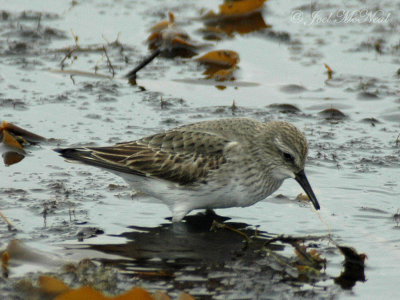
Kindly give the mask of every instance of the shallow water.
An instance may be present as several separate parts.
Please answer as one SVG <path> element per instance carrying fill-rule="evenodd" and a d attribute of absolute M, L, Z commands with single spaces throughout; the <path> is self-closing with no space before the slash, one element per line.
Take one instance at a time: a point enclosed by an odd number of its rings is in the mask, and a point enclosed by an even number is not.
<path fill-rule="evenodd" d="M 137 86 L 132 86 L 120 78 L 148 53 L 145 43 L 148 28 L 165 17 L 165 11 L 173 11 L 178 22 L 195 40 L 203 42 L 197 30 L 204 25 L 197 18 L 201 9 L 217 9 L 217 4 L 212 1 L 190 2 L 169 1 L 165 3 L 93 0 L 74 4 L 63 1 L 0 1 L 4 13 L 0 17 L 0 109 L 2 119 L 53 140 L 29 147 L 27 157 L 17 164 L 0 168 L 0 209 L 19 230 L 16 234 L 8 232 L 6 225 L 0 225 L 0 233 L 4 247 L 12 238 L 21 239 L 30 246 L 56 252 L 65 245 L 79 245 L 77 233 L 87 227 L 101 228 L 105 233 L 84 241 L 88 244 L 120 244 L 126 240 L 121 235 L 131 226 L 154 228 L 165 222 L 164 218 L 171 216 L 168 209 L 157 201 L 142 195 L 132 196 L 121 179 L 101 170 L 65 162 L 51 149 L 59 146 L 102 145 L 135 139 L 161 130 L 190 122 L 232 116 L 249 116 L 260 120 L 281 119 L 292 122 L 304 131 L 310 143 L 310 153 L 306 172 L 321 205 L 320 219 L 311 208 L 293 199 L 302 191 L 296 182 L 287 180 L 275 195 L 251 207 L 217 210 L 219 214 L 272 233 L 304 235 L 324 235 L 331 231 L 334 240 L 366 254 L 366 282 L 358 282 L 351 291 L 333 290 L 334 297 L 367 299 L 399 297 L 398 270 L 400 266 L 399 222 L 394 218 L 400 208 L 398 200 L 400 192 L 397 176 L 400 163 L 400 146 L 395 143 L 400 130 L 400 101 L 398 83 L 399 25 L 398 4 L 392 2 L 356 1 L 310 5 L 310 1 L 268 1 L 262 12 L 265 22 L 273 27 L 244 35 L 236 34 L 211 45 L 211 49 L 229 49 L 238 52 L 241 59 L 235 81 L 227 83 L 225 89 L 216 88 L 215 83 L 202 80 L 202 68 L 191 60 L 158 58 L 138 73 Z M 108 45 L 107 51 L 117 74 L 113 80 L 56 73 L 66 52 L 57 50 L 75 45 L 71 31 L 77 36 L 80 47 L 99 47 L 118 38 L 121 45 Z M 390 15 L 387 22 L 337 22 L 329 21 L 311 24 L 311 13 L 326 15 L 340 11 L 353 12 L 363 9 Z M 65 69 L 92 72 L 97 64 L 99 73 L 110 75 L 104 55 L 100 52 L 76 52 L 76 59 L 65 59 Z M 342 258 L 332 254 L 327 272 L 332 276 L 340 274 Z M 338 117 L 321 112 L 332 107 L 345 115 Z M 29 268 L 15 268 L 11 276 L 18 277 L 26 273 Z M 324 62 L 333 69 L 332 79 L 328 79 Z M 72 259 L 84 254 L 63 250 Z M 290 104 L 298 109 L 290 108 L 273 104 Z M 233 100 L 238 108 L 232 110 Z"/>

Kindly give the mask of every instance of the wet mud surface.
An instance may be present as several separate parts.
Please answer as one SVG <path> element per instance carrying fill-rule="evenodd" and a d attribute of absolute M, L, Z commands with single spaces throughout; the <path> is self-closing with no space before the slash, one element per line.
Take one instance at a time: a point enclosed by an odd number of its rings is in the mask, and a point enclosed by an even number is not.
<path fill-rule="evenodd" d="M 9 266 L 9 277 L 0 279 L 0 294 L 11 299 L 25 299 L 31 290 L 19 288 L 23 279 L 35 285 L 38 275 L 50 272 L 75 288 L 87 282 L 106 292 L 116 295 L 138 284 L 151 292 L 162 290 L 174 298 L 183 290 L 200 299 L 365 298 L 394 298 L 400 295 L 397 277 L 400 264 L 399 238 L 399 190 L 400 145 L 399 42 L 397 33 L 400 25 L 398 5 L 392 2 L 355 1 L 325 4 L 302 1 L 268 1 L 253 20 L 252 31 L 247 26 L 236 28 L 228 22 L 213 24 L 218 29 L 212 33 L 204 30 L 210 23 L 199 18 L 204 11 L 218 11 L 218 4 L 208 1 L 202 3 L 105 1 L 84 2 L 40 1 L 35 5 L 26 0 L 18 3 L 0 1 L 0 105 L 1 119 L 45 137 L 47 141 L 26 145 L 22 161 L 9 166 L 0 166 L 0 210 L 18 231 L 10 230 L 6 223 L 0 223 L 1 244 L 4 249 L 15 238 L 60 263 L 56 265 L 23 261 Z M 244 116 L 264 120 L 287 120 L 305 131 L 310 147 L 307 175 L 322 207 L 318 215 L 299 197 L 300 189 L 296 183 L 288 180 L 275 194 L 251 207 L 217 210 L 218 215 L 229 217 L 228 224 L 253 236 L 256 229 L 266 238 L 273 236 L 324 236 L 322 240 L 306 241 L 308 249 L 316 249 L 327 261 L 326 268 L 311 280 L 300 280 L 298 274 L 271 260 L 261 238 L 247 245 L 243 236 L 226 229 L 210 231 L 206 220 L 200 228 L 188 221 L 175 226 L 169 223 L 170 211 L 156 200 L 130 191 L 121 179 L 101 170 L 63 161 L 52 149 L 57 147 L 110 144 L 132 140 L 185 123 L 233 116 Z M 135 86 L 122 77 L 150 54 L 145 43 L 149 28 L 166 17 L 168 11 L 174 12 L 176 21 L 199 47 L 198 56 L 208 51 L 226 49 L 241 55 L 231 81 L 206 80 L 203 74 L 205 67 L 197 63 L 194 58 L 158 57 L 137 74 Z M 365 272 L 347 286 L 334 280 L 346 272 L 347 261 L 335 243 L 366 254 Z M 280 243 L 273 251 L 289 265 L 297 258 L 292 245 Z M 75 271 L 65 271 L 65 264 L 74 264 Z M 344 20 L 341 12 L 354 14 Z"/>

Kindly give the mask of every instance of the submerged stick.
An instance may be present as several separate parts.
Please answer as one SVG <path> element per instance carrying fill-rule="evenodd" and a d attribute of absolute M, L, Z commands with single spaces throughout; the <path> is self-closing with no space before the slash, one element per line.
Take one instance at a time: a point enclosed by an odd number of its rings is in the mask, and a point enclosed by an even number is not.
<path fill-rule="evenodd" d="M 14 226 L 0 210 L 0 216 L 2 220 L 3 218 L 3 221 L 7 224 L 9 232 L 10 231 L 14 231 L 17 229 Z"/>
<path fill-rule="evenodd" d="M 140 64 L 131 71 L 125 75 L 129 80 L 133 80 L 136 79 L 136 73 L 148 64 L 156 57 L 161 53 L 161 49 L 157 49 L 148 57 L 143 60 Z"/>

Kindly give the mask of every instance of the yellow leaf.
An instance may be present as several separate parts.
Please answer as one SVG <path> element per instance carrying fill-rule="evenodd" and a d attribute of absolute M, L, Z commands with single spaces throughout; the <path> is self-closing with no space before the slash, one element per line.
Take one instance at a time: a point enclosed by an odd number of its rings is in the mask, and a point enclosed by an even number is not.
<path fill-rule="evenodd" d="M 5 121 L 3 121 L 1 126 L 0 127 L 0 132 L 3 130 L 7 130 L 7 131 L 12 133 L 16 136 L 20 136 L 24 138 L 29 141 L 36 142 L 43 140 L 45 140 L 45 138 L 43 137 L 26 130 L 11 123 L 9 123 Z"/>
<path fill-rule="evenodd" d="M 4 251 L 2 255 L 1 262 L 2 260 L 2 268 L 3 276 L 8 277 L 8 262 L 10 258 L 10 256 L 8 252 L 9 251 Z"/>
<path fill-rule="evenodd" d="M 310 200 L 308 196 L 305 194 L 301 193 L 296 196 L 296 200 L 307 201 L 309 201 Z"/>
<path fill-rule="evenodd" d="M 243 15 L 254 12 L 255 11 L 261 8 L 266 0 L 243 0 L 241 1 L 230 1 L 219 6 L 220 13 L 220 16 L 232 16 Z"/>
<path fill-rule="evenodd" d="M 178 299 L 176 300 L 195 300 L 195 298 L 188 294 L 184 292 L 182 292 L 178 297 Z"/>
<path fill-rule="evenodd" d="M 3 130 L 3 139 L 2 141 L 5 145 L 21 150 L 24 154 L 25 152 L 22 146 L 7 130 Z"/>
<path fill-rule="evenodd" d="M 233 79 L 233 74 L 234 68 L 229 68 L 231 69 L 221 69 L 217 71 L 211 75 L 211 78 L 213 78 L 217 81 L 225 81 Z"/>
<path fill-rule="evenodd" d="M 125 293 L 110 299 L 117 300 L 153 300 L 153 297 L 150 295 L 151 294 L 144 289 L 139 287 L 137 287 Z"/>
<path fill-rule="evenodd" d="M 171 12 L 168 13 L 169 17 L 169 20 L 164 20 L 156 24 L 150 28 L 150 31 L 154 33 L 155 32 L 159 32 L 171 26 L 175 25 L 175 18 L 173 13 Z"/>
<path fill-rule="evenodd" d="M 7 265 L 10 258 L 10 256 L 8 252 L 9 251 L 4 251 L 2 255 L 2 263 L 3 265 Z"/>
<path fill-rule="evenodd" d="M 108 300 L 111 298 L 106 297 L 100 292 L 97 291 L 90 287 L 82 287 L 75 290 L 71 290 L 66 292 L 61 295 L 60 295 L 53 299 L 56 300 L 104 300 Z"/>
<path fill-rule="evenodd" d="M 164 293 L 160 291 L 157 291 L 153 296 L 154 300 L 170 300 L 170 297 Z"/>
<path fill-rule="evenodd" d="M 50 276 L 40 276 L 39 279 L 39 283 L 41 291 L 46 293 L 55 294 L 60 294 L 70 290 L 70 288 L 64 283 L 58 279 Z"/>
<path fill-rule="evenodd" d="M 224 68 L 230 68 L 236 65 L 239 61 L 239 56 L 236 52 L 229 50 L 218 50 L 216 51 L 212 51 L 204 55 L 197 59 L 200 62 L 206 64 L 212 64 L 220 66 Z"/>

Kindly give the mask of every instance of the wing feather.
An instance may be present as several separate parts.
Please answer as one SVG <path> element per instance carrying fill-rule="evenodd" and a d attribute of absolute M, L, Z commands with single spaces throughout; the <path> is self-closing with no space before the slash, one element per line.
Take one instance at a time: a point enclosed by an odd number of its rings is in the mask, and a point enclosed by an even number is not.
<path fill-rule="evenodd" d="M 66 158 L 83 162 L 89 164 L 125 173 L 129 173 L 142 176 L 148 176 L 163 179 L 181 184 L 187 184 L 199 181 L 203 181 L 209 171 L 219 168 L 226 160 L 224 153 L 224 148 L 231 141 L 215 133 L 192 130 L 177 129 L 153 135 L 136 141 L 104 147 L 92 147 L 69 149 L 59 149 L 58 151 Z"/>

